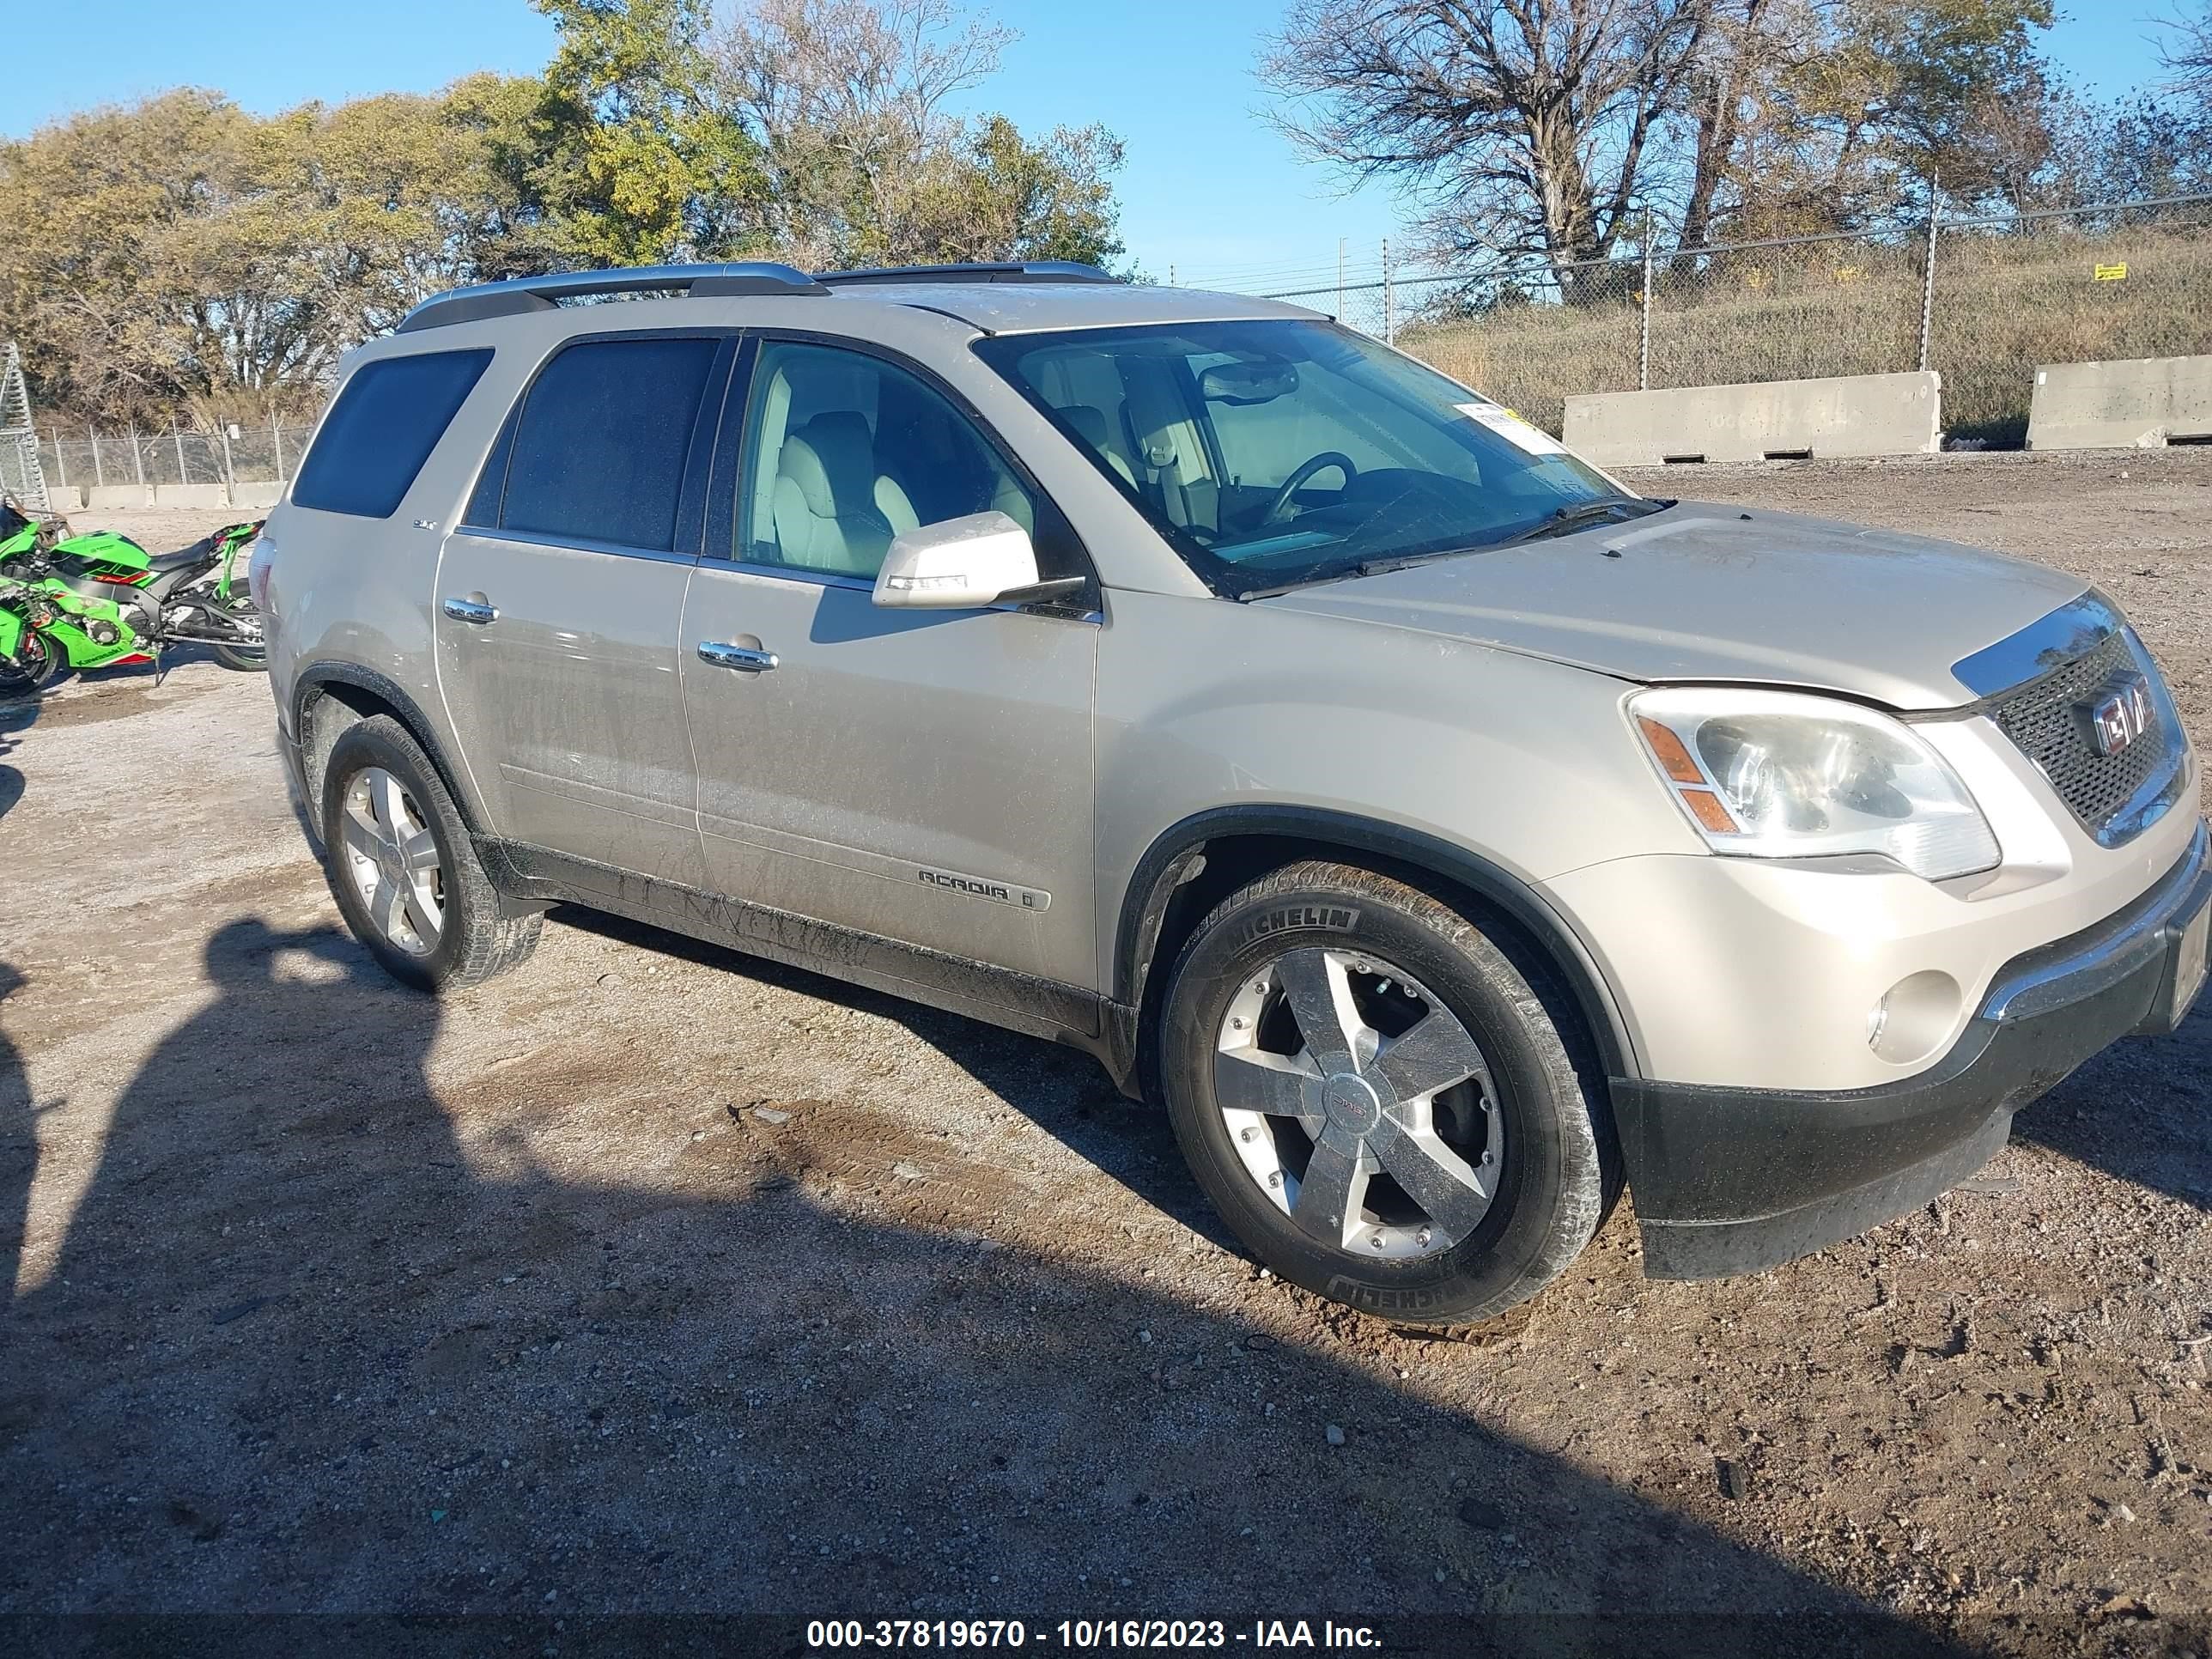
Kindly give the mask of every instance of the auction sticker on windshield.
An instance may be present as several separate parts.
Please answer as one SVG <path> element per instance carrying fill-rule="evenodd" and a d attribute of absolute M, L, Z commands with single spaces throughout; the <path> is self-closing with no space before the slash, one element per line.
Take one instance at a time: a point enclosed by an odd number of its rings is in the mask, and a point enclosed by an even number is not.
<path fill-rule="evenodd" d="M 1536 456 L 1567 454 L 1565 445 L 1498 404 L 1476 402 L 1455 404 L 1458 410 L 1526 453 Z"/>

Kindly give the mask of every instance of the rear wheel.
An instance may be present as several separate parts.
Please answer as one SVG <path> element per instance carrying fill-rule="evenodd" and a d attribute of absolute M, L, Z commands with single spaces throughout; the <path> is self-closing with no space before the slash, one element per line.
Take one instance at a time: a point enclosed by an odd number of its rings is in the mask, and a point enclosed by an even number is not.
<path fill-rule="evenodd" d="M 1310 861 L 1271 874 L 1233 894 L 1203 922 L 1183 951 L 1168 991 L 1161 1052 L 1165 1090 L 1176 1132 L 1200 1183 L 1238 1236 L 1279 1276 L 1334 1299 L 1400 1322 L 1446 1327 L 1487 1319 L 1534 1294 L 1570 1264 L 1597 1229 L 1618 1188 L 1607 1124 L 1569 1054 L 1575 1028 L 1496 939 L 1437 899 L 1397 880 L 1348 866 Z"/>
<path fill-rule="evenodd" d="M 233 591 L 225 599 L 210 593 L 208 599 L 209 606 L 225 614 L 256 642 L 250 644 L 212 643 L 212 651 L 220 664 L 236 672 L 267 672 L 266 649 L 260 642 L 262 622 L 249 594 L 241 589 Z"/>
<path fill-rule="evenodd" d="M 442 780 L 407 728 L 391 717 L 379 714 L 346 729 L 333 745 L 325 777 L 322 823 L 328 880 L 346 925 L 396 979 L 426 990 L 475 985 L 522 962 L 535 949 L 542 927 L 542 914 L 502 915 L 499 899 Z"/>

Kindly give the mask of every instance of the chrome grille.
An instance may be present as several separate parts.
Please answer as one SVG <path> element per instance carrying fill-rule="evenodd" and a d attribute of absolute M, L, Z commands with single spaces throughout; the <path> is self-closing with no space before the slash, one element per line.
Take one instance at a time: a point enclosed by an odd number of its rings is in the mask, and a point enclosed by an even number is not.
<path fill-rule="evenodd" d="M 2091 649 L 2035 679 L 1990 699 L 1989 712 L 2009 739 L 2036 765 L 2083 826 L 2105 844 L 2116 845 L 2137 833 L 2161 812 L 2160 785 L 2173 781 L 2186 743 L 2173 705 L 2154 666 L 2123 631 L 2108 633 Z M 2130 672 L 2142 674 L 2150 684 L 2156 715 L 2152 726 L 2117 754 L 2103 755 L 2092 743 L 2078 711 L 2117 676 Z"/>

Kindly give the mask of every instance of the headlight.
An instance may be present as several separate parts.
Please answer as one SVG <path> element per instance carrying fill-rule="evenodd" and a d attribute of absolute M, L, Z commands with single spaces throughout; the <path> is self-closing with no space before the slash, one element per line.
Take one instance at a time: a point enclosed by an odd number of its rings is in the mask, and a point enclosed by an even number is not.
<path fill-rule="evenodd" d="M 1877 853 L 1930 881 L 1976 872 L 1996 866 L 2001 857 L 1996 838 L 1963 783 L 1933 749 L 1902 722 L 1853 704 L 1813 696 L 1725 688 L 1668 688 L 1638 693 L 1628 703 L 1640 737 L 1690 818 L 1717 854 L 1768 858 Z"/>

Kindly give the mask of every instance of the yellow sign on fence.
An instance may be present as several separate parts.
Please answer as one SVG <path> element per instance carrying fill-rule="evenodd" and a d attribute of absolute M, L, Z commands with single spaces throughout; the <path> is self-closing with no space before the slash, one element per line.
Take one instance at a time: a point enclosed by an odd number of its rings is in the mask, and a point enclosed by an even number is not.
<path fill-rule="evenodd" d="M 2128 276 L 2128 265 L 2123 262 L 2115 264 L 2099 264 L 2094 268 L 2094 279 L 2100 282 L 2114 281 L 2125 281 Z"/>

